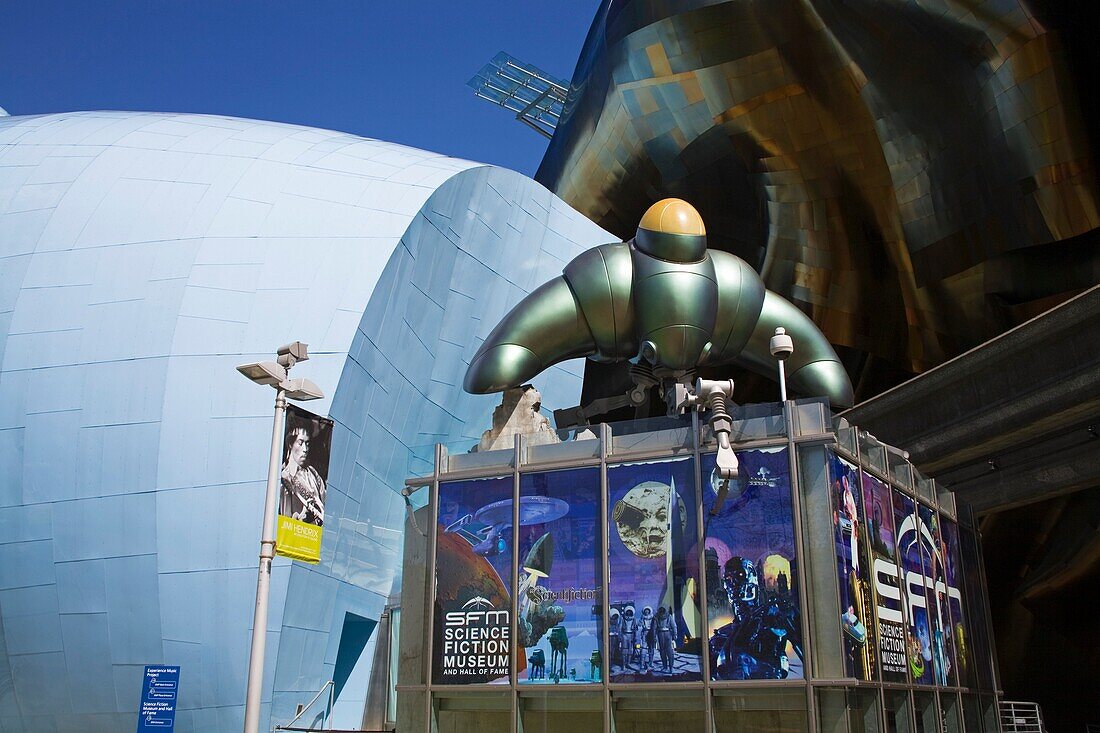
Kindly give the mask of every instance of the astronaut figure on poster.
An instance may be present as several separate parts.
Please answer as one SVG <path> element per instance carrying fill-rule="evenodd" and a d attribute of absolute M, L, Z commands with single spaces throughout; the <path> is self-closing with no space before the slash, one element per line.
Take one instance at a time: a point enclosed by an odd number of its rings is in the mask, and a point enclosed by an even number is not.
<path fill-rule="evenodd" d="M 702 624 L 698 604 L 698 502 L 696 496 L 694 461 L 681 459 L 617 465 L 607 469 L 610 506 L 609 529 L 610 610 L 612 643 L 608 677 L 611 682 L 697 681 L 701 679 Z"/>

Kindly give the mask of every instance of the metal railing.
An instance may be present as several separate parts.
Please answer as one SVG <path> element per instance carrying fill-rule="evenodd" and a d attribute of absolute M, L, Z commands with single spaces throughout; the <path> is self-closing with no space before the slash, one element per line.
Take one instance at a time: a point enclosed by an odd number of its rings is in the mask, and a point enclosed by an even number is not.
<path fill-rule="evenodd" d="M 300 707 L 292 720 L 285 724 L 272 726 L 272 732 L 279 731 L 297 731 L 330 730 L 326 725 L 330 721 L 334 699 L 334 682 L 329 679 L 306 705 Z M 308 711 L 327 690 L 329 694 L 327 707 L 321 713 L 320 728 L 306 727 L 308 728 L 294 727 L 300 718 Z"/>
<path fill-rule="evenodd" d="M 1043 721 L 1040 707 L 1036 702 L 1010 701 L 1005 700 L 1000 702 L 1000 716 L 1003 733 L 1047 733 Z"/>

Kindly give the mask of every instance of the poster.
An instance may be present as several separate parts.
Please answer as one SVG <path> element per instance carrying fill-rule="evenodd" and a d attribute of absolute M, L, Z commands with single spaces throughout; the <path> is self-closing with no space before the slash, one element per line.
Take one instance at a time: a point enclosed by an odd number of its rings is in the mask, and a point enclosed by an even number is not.
<path fill-rule="evenodd" d="M 961 577 L 959 563 L 959 540 L 958 527 L 953 520 L 942 517 L 940 526 L 944 547 L 944 559 L 946 582 L 948 588 L 949 606 L 952 627 L 950 635 L 954 654 L 958 684 L 964 687 L 975 687 L 975 671 L 971 656 L 969 627 L 964 613 L 961 591 Z"/>
<path fill-rule="evenodd" d="M 511 580 L 513 529 L 513 478 L 508 476 L 493 478 L 440 483 L 438 493 L 438 518 L 436 548 L 436 584 L 433 631 L 433 683 L 441 684 L 508 683 L 512 649 L 511 628 Z"/>
<path fill-rule="evenodd" d="M 287 405 L 284 431 L 283 459 L 280 471 L 280 500 L 277 521 L 276 554 L 311 563 L 319 563 L 321 546 L 333 423 L 329 419 L 318 416 L 294 405 Z"/>
<path fill-rule="evenodd" d="M 710 516 L 720 482 L 714 474 L 715 455 L 701 457 L 705 535 L 704 560 L 706 568 L 710 674 L 714 680 L 775 679 L 800 679 L 804 677 L 798 580 L 799 571 L 794 534 L 788 451 L 784 448 L 737 451 L 740 473 L 718 515 Z"/>
<path fill-rule="evenodd" d="M 702 626 L 698 601 L 697 501 L 693 459 L 620 464 L 607 469 L 610 515 L 608 522 L 609 546 L 609 678 L 610 682 L 701 681 Z"/>
<path fill-rule="evenodd" d="M 600 523 L 600 473 L 597 467 L 523 474 L 520 480 L 520 521 L 517 539 L 519 546 L 517 647 L 520 653 L 518 682 L 534 684 L 577 684 L 599 682 L 602 678 L 602 589 L 600 581 L 602 555 Z"/>
<path fill-rule="evenodd" d="M 908 683 L 907 637 L 902 588 L 903 577 L 899 565 L 895 536 L 893 505 L 890 486 L 866 472 L 861 472 L 863 503 L 868 530 L 867 534 L 872 561 L 872 583 L 877 619 L 876 630 L 879 666 L 883 682 Z"/>
<path fill-rule="evenodd" d="M 873 597 L 869 581 L 872 568 L 867 558 L 866 528 L 858 467 L 830 452 L 829 467 L 840 606 L 840 624 L 847 676 L 862 680 L 874 680 L 877 663 L 875 621 L 872 611 Z"/>
<path fill-rule="evenodd" d="M 921 523 L 921 543 L 925 580 L 925 593 L 928 600 L 928 609 L 935 683 L 942 686 L 955 685 L 953 644 L 950 634 L 950 618 L 942 539 L 939 528 L 938 516 L 935 511 L 923 505 L 918 505 L 918 513 Z"/>
<path fill-rule="evenodd" d="M 913 500 L 896 490 L 893 494 L 894 513 L 902 582 L 902 603 L 906 618 L 907 636 L 906 643 L 909 666 L 913 683 L 933 685 L 932 638 L 928 613 L 923 566 L 921 562 L 922 525 Z"/>

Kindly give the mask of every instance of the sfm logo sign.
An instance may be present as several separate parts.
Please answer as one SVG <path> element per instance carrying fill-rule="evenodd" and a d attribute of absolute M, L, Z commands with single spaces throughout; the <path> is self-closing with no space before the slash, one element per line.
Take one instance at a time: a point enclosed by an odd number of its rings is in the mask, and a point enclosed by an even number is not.
<path fill-rule="evenodd" d="M 480 595 L 464 603 L 461 610 L 448 612 L 444 616 L 444 623 L 440 664 L 441 674 L 446 675 L 493 678 L 507 673 L 510 655 L 510 614 L 508 610 L 496 610 L 490 601 Z"/>
<path fill-rule="evenodd" d="M 894 600 L 902 610 L 879 605 L 877 610 L 881 620 L 899 623 L 913 621 L 915 608 L 928 609 L 924 589 L 931 589 L 937 601 L 941 597 L 955 598 L 961 602 L 961 595 L 959 589 L 947 585 L 942 578 L 930 577 L 914 570 L 907 571 L 902 579 L 902 568 L 897 564 L 881 558 L 876 558 L 873 565 L 876 591 L 880 600 Z M 923 556 L 931 558 L 936 567 L 943 568 L 943 557 L 927 525 L 915 513 L 906 517 L 898 528 L 898 552 L 906 552 L 919 543 L 924 546 Z M 905 600 L 903 604 L 903 591 Z"/>

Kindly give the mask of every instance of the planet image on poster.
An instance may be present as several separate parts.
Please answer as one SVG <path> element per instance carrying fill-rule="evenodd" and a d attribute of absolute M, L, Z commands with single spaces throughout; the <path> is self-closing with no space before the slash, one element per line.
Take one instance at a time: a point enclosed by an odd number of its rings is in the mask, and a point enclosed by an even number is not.
<path fill-rule="evenodd" d="M 672 489 L 669 485 L 653 481 L 648 481 L 639 484 L 628 491 L 614 506 L 612 515 L 619 538 L 630 552 L 639 558 L 657 558 L 665 556 L 669 538 L 669 505 Z M 687 523 L 683 506 L 677 501 L 680 525 L 683 529 Z"/>

